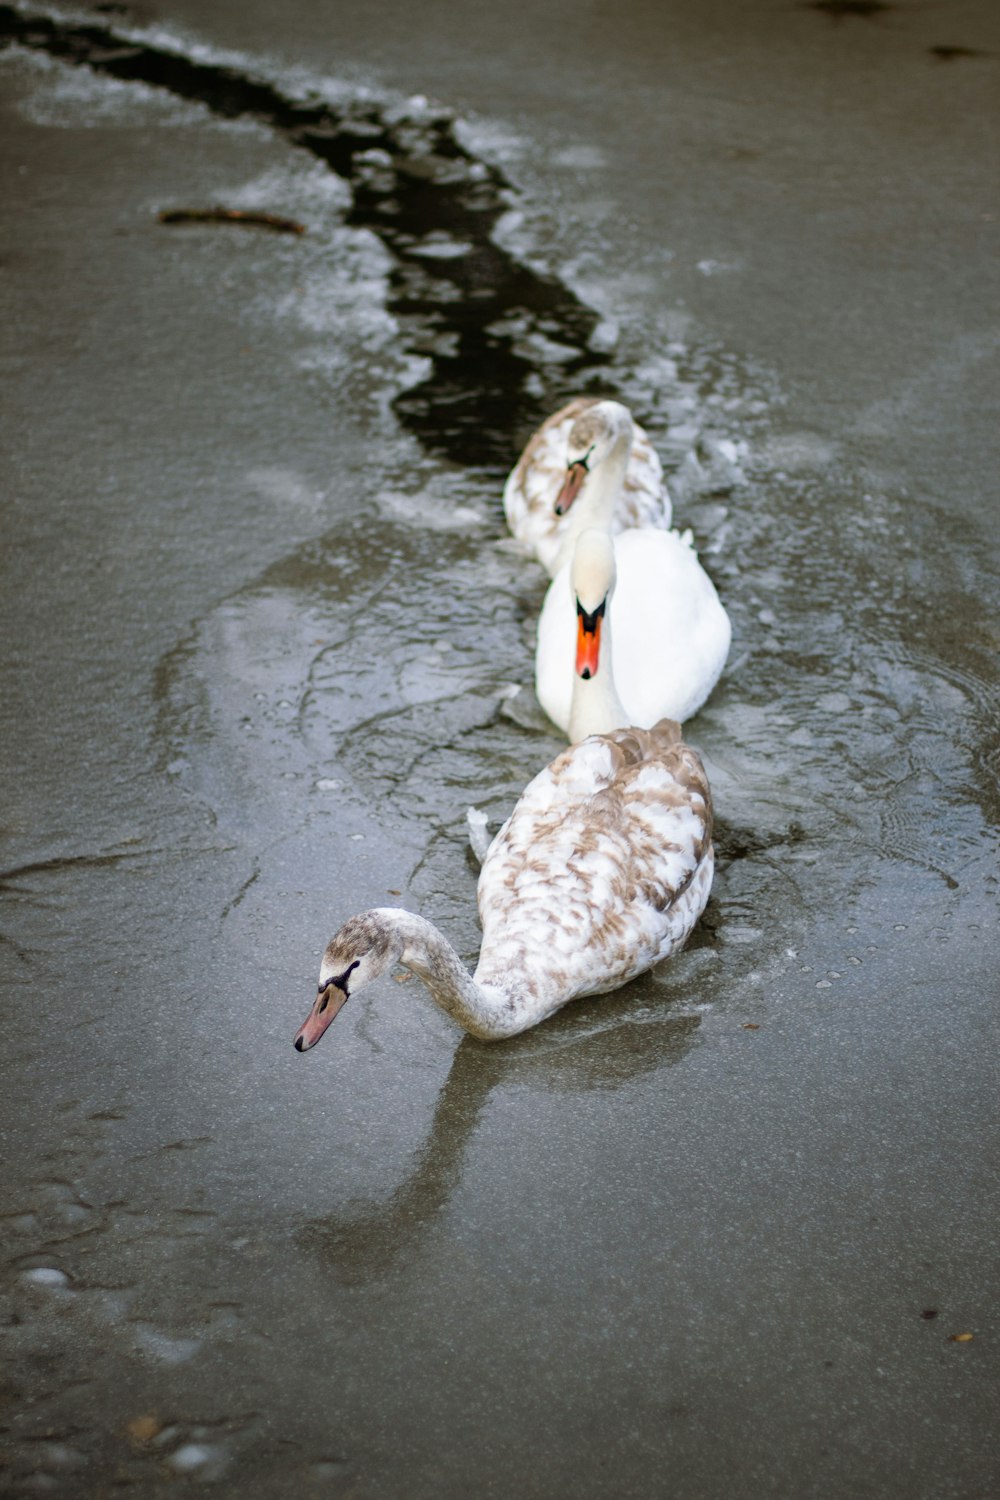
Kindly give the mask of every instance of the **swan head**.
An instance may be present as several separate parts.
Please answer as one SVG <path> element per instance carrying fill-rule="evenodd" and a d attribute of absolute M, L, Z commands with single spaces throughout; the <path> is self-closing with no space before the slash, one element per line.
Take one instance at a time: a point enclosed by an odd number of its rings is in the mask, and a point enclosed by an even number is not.
<path fill-rule="evenodd" d="M 555 501 L 555 514 L 562 517 L 569 511 L 590 474 L 621 444 L 627 454 L 631 449 L 634 433 L 634 426 L 630 412 L 621 403 L 607 400 L 597 402 L 585 410 L 574 422 L 568 437 L 566 474 Z"/>
<path fill-rule="evenodd" d="M 577 630 L 576 674 L 587 681 L 597 675 L 600 662 L 602 626 L 616 582 L 616 567 L 613 540 L 608 532 L 589 528 L 578 537 L 574 551 L 570 578 L 576 606 Z"/>
<path fill-rule="evenodd" d="M 400 958 L 404 945 L 380 911 L 371 911 L 350 918 L 327 945 L 321 965 L 317 996 L 309 1015 L 296 1033 L 294 1043 L 296 1050 L 303 1052 L 315 1046 L 348 999 L 367 984 L 378 978 Z"/>

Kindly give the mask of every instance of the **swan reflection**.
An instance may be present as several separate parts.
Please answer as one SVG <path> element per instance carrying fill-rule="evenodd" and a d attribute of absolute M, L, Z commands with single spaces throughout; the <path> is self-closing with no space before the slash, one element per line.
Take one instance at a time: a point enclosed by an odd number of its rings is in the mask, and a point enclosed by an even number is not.
<path fill-rule="evenodd" d="M 598 1091 L 613 1091 L 681 1061 L 693 1046 L 700 1023 L 700 1015 L 669 1012 L 656 997 L 657 985 L 640 981 L 613 997 L 578 1004 L 538 1030 L 496 1045 L 465 1036 L 456 1049 L 452 1065 L 438 1096 L 427 1137 L 407 1176 L 383 1202 L 349 1207 L 310 1221 L 299 1231 L 296 1239 L 344 1282 L 358 1285 L 386 1277 L 400 1261 L 408 1259 L 444 1213 L 461 1182 L 466 1151 L 494 1089 L 527 1089 L 551 1095 L 585 1095 Z"/>

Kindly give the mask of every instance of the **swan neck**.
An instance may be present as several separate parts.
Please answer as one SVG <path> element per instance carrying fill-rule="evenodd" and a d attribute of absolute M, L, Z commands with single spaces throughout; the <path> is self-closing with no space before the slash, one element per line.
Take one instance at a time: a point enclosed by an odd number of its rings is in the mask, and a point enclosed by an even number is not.
<path fill-rule="evenodd" d="M 628 727 L 631 721 L 619 698 L 614 681 L 612 666 L 612 607 L 609 599 L 602 626 L 599 663 L 597 673 L 589 679 L 584 679 L 574 670 L 570 712 L 568 724 L 568 736 L 572 744 L 592 734 L 605 734 L 617 728 Z"/>
<path fill-rule="evenodd" d="M 403 945 L 399 961 L 421 979 L 436 1004 L 470 1033 L 484 1039 L 495 1039 L 512 1034 L 511 1010 L 506 993 L 498 985 L 480 985 L 470 974 L 452 944 L 431 922 L 415 914 L 394 908 L 383 908 L 380 914 L 391 922 Z"/>
<path fill-rule="evenodd" d="M 591 527 L 608 531 L 612 529 L 617 500 L 625 482 L 633 439 L 633 431 L 631 424 L 618 433 L 606 455 L 587 476 L 583 489 L 569 513 L 569 522 L 560 551 L 558 565 L 571 558 L 576 540 L 580 533 Z"/>

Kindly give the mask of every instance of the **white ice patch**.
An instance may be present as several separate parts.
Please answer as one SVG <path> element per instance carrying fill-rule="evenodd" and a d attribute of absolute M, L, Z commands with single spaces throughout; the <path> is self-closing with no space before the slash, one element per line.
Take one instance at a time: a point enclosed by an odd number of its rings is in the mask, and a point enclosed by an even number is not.
<path fill-rule="evenodd" d="M 607 160 L 606 153 L 600 148 L 591 144 L 581 143 L 560 149 L 553 153 L 550 159 L 557 166 L 581 170 L 593 170 L 603 167 Z"/>
<path fill-rule="evenodd" d="M 702 276 L 711 277 L 736 272 L 742 269 L 742 262 L 737 261 L 727 262 L 709 258 L 697 262 L 697 269 Z"/>
<path fill-rule="evenodd" d="M 20 104 L 20 114 L 32 124 L 47 128 L 82 130 L 106 127 L 147 126 L 170 127 L 203 126 L 213 119 L 207 107 L 193 101 L 182 100 L 165 90 L 140 82 L 117 79 L 66 63 L 30 49 L 14 45 L 0 53 L 0 66 L 15 66 L 34 75 L 37 83 L 34 92 Z"/>
<path fill-rule="evenodd" d="M 377 495 L 378 508 L 386 518 L 423 530 L 467 532 L 483 530 L 489 523 L 489 519 L 483 510 L 448 496 L 438 496 L 427 490 L 414 494 L 388 490 Z"/>
<path fill-rule="evenodd" d="M 470 253 L 473 247 L 471 242 L 458 240 L 443 231 L 432 231 L 418 241 L 409 246 L 410 253 L 427 259 L 451 259 L 460 258 Z"/>
<path fill-rule="evenodd" d="M 323 514 L 327 497 L 325 491 L 318 490 L 303 481 L 302 477 L 294 470 L 275 466 L 250 469 L 246 474 L 246 483 L 249 490 L 265 498 L 277 508 L 287 513 L 308 516 Z"/>
<path fill-rule="evenodd" d="M 296 157 L 280 166 L 273 167 L 235 189 L 232 195 L 234 206 L 247 209 L 279 210 L 301 216 L 306 223 L 311 216 L 316 226 L 328 230 L 340 227 L 341 215 L 351 206 L 352 196 L 348 184 L 319 161 L 311 161 Z"/>
<path fill-rule="evenodd" d="M 473 155 L 497 164 L 514 163 L 521 160 L 529 153 L 531 146 L 527 138 L 514 132 L 505 123 L 479 118 L 463 118 L 454 121 L 454 131 L 457 142 Z"/>
<path fill-rule="evenodd" d="M 538 215 L 529 216 L 523 201 L 520 206 L 506 211 L 495 223 L 491 237 L 511 258 L 542 274 L 550 274 L 552 269 L 549 255 L 543 250 Z"/>
<path fill-rule="evenodd" d="M 609 353 L 613 351 L 619 340 L 621 331 L 620 324 L 615 318 L 602 318 L 600 322 L 596 325 L 588 341 L 588 347 L 596 353 Z"/>

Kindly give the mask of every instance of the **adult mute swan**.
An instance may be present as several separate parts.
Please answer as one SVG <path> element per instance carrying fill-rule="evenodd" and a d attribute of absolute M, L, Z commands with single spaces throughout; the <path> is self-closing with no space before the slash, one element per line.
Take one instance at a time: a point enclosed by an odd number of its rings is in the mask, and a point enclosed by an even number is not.
<path fill-rule="evenodd" d="M 351 995 L 400 963 L 424 981 L 434 1001 L 470 1033 L 484 1039 L 505 1039 L 538 1024 L 575 997 L 608 992 L 677 950 L 686 940 L 708 900 L 713 875 L 712 814 L 708 782 L 698 754 L 681 740 L 679 724 L 664 720 L 649 731 L 629 728 L 590 737 L 566 749 L 530 783 L 488 850 L 479 878 L 478 905 L 483 937 L 476 973 L 470 975 L 449 940 L 428 920 L 398 908 L 377 908 L 350 918 L 328 944 L 322 960 L 317 999 L 293 1042 L 300 1052 L 313 1047 Z"/>
<path fill-rule="evenodd" d="M 688 537 L 650 527 L 608 535 L 598 563 L 594 529 L 578 538 L 573 558 L 562 567 L 548 588 L 538 622 L 535 666 L 536 694 L 546 713 L 573 740 L 584 734 L 618 724 L 648 727 L 665 717 L 683 723 L 703 704 L 721 674 L 729 650 L 731 631 L 729 618 Z M 602 686 L 593 696 L 603 705 L 597 714 L 583 710 L 579 674 L 571 669 L 582 616 L 599 609 L 610 658 Z M 598 596 L 601 578 L 606 586 L 604 596 Z M 613 683 L 614 703 L 606 696 Z M 586 601 L 577 586 L 585 587 Z"/>
<path fill-rule="evenodd" d="M 535 432 L 504 485 L 503 506 L 510 530 L 553 576 L 570 557 L 577 535 L 606 515 L 607 528 L 615 532 L 632 527 L 671 527 L 672 507 L 659 459 L 645 431 L 634 422 L 627 408 L 616 401 L 580 397 L 558 410 Z"/>

